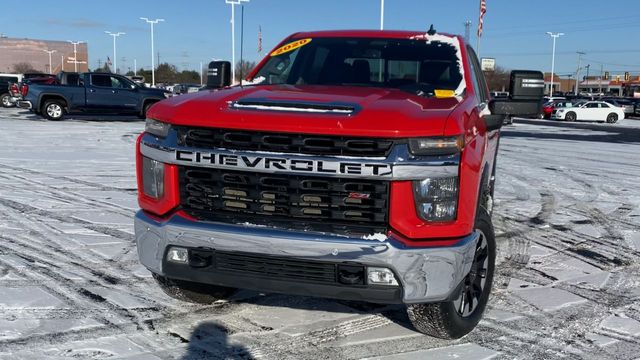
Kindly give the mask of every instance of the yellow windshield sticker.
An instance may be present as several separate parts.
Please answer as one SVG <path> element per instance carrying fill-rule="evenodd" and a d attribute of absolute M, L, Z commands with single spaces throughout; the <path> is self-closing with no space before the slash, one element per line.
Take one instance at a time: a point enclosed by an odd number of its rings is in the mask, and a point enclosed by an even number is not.
<path fill-rule="evenodd" d="M 437 98 L 446 98 L 455 97 L 455 92 L 452 90 L 447 90 L 437 89 L 434 91 L 436 99 Z"/>
<path fill-rule="evenodd" d="M 287 44 L 273 51 L 270 55 L 271 57 L 276 56 L 292 51 L 305 45 L 309 43 L 313 39 L 309 38 L 305 38 L 307 39 L 301 39 Z"/>

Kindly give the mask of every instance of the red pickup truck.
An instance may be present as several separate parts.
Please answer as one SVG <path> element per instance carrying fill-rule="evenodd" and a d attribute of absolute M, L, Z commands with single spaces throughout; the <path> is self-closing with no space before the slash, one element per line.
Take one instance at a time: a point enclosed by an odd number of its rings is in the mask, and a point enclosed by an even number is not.
<path fill-rule="evenodd" d="M 493 278 L 496 244 L 491 218 L 495 168 L 500 126 L 506 116 L 540 112 L 543 84 L 541 72 L 512 72 L 511 98 L 492 101 L 474 51 L 461 37 L 430 32 L 400 31 L 330 31 L 297 33 L 283 40 L 238 86 L 230 86 L 228 61 L 210 64 L 209 84 L 213 89 L 162 101 L 149 109 L 145 131 L 137 141 L 138 200 L 141 208 L 134 221 L 139 257 L 166 293 L 186 301 L 211 302 L 231 295 L 236 288 L 382 303 L 407 304 L 409 318 L 419 331 L 440 338 L 459 338 L 477 325 L 487 304 Z"/>

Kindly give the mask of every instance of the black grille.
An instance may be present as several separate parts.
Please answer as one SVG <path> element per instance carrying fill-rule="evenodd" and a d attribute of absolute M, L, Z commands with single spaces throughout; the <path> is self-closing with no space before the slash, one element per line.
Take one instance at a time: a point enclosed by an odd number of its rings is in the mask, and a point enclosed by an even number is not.
<path fill-rule="evenodd" d="M 181 207 L 191 215 L 203 220 L 237 224 L 247 223 L 288 229 L 326 232 L 349 235 L 363 235 L 375 233 L 385 233 L 387 229 L 389 183 L 384 181 L 360 180 L 293 175 L 280 175 L 191 167 L 180 167 Z"/>
<path fill-rule="evenodd" d="M 326 263 L 314 261 L 294 260 L 283 258 L 223 252 L 216 251 L 214 261 L 216 270 L 224 272 L 265 277 L 272 279 L 302 281 L 332 284 L 336 284 L 336 265 L 331 263 Z"/>
<path fill-rule="evenodd" d="M 361 156 L 366 157 L 387 156 L 394 142 L 391 140 L 354 137 L 313 135 L 284 133 L 259 132 L 209 128 L 198 128 L 176 127 L 178 134 L 178 145 L 207 149 L 220 148 L 238 150 L 259 151 L 327 155 Z"/>

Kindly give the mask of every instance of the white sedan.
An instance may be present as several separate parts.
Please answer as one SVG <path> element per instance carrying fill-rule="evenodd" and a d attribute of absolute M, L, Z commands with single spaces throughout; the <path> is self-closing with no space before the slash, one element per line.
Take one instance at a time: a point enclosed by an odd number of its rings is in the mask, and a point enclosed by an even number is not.
<path fill-rule="evenodd" d="M 574 106 L 576 107 L 560 108 L 553 110 L 551 117 L 553 119 L 571 121 L 582 120 L 601 121 L 605 121 L 608 123 L 615 123 L 620 119 L 624 119 L 625 115 L 623 109 L 602 101 L 589 101 L 584 103 Z"/>

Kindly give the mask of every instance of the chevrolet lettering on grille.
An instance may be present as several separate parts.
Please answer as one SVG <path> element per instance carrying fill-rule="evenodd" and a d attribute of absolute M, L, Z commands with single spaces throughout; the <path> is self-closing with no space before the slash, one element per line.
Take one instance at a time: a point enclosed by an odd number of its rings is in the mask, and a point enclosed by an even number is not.
<path fill-rule="evenodd" d="M 377 176 L 383 178 L 392 176 L 392 165 L 373 162 L 369 163 L 307 159 L 296 159 L 280 157 L 239 155 L 226 153 L 205 152 L 197 151 L 175 150 L 175 162 L 179 164 L 192 165 L 198 164 L 201 166 L 226 169 L 247 170 L 266 172 L 284 172 L 329 175 Z"/>

